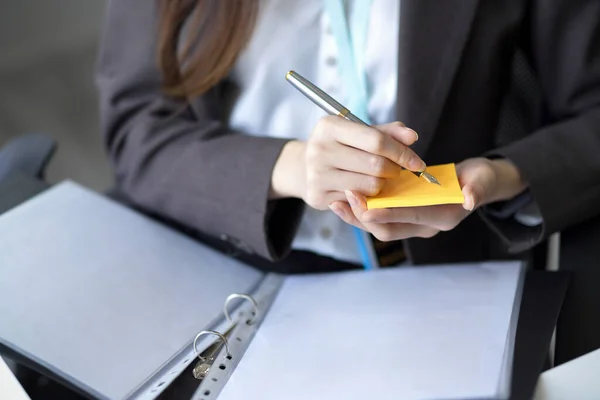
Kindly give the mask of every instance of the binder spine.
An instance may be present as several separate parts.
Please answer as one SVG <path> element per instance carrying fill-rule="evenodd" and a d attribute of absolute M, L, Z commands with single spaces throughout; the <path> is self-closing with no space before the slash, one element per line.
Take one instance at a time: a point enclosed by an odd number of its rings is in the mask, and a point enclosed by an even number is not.
<path fill-rule="evenodd" d="M 192 397 L 192 400 L 209 400 L 216 399 L 233 373 L 251 342 L 267 312 L 274 300 L 283 281 L 283 277 L 275 274 L 269 274 L 257 290 L 251 295 L 235 293 L 226 298 L 223 311 L 226 319 L 235 324 L 228 335 L 224 335 L 226 345 L 220 347 L 219 351 L 214 358 L 214 362 L 204 375 L 198 388 Z M 234 315 L 230 315 L 229 304 L 236 299 L 240 299 L 244 301 L 238 308 Z"/>
<path fill-rule="evenodd" d="M 198 367 L 199 356 L 204 350 L 213 346 L 216 335 L 223 344 L 223 346 L 218 347 L 218 351 L 224 346 L 227 336 L 231 331 L 237 322 L 230 315 L 230 302 L 243 295 L 233 294 L 226 299 L 224 306 L 224 314 L 217 315 L 216 318 L 207 325 L 211 330 L 203 331 L 197 334 L 193 341 L 192 341 L 166 362 L 147 380 L 129 394 L 125 399 L 132 400 L 153 400 L 159 396 L 172 384 L 182 376 L 182 374 L 187 373 L 190 365 L 194 364 Z M 253 288 L 252 292 L 256 291 L 263 286 L 264 281 L 269 279 L 268 275 L 262 279 L 260 283 Z M 249 303 L 255 307 L 259 306 L 253 300 Z M 199 369 L 192 372 L 201 376 Z M 258 311 L 253 310 L 249 315 L 256 314 Z M 248 306 L 248 304 L 241 304 L 241 306 Z"/>
<path fill-rule="evenodd" d="M 133 391 L 133 392 L 125 398 L 129 400 L 152 400 L 156 398 L 188 369 L 191 363 L 195 363 L 197 359 L 195 355 L 192 343 L 188 345 L 169 360 L 150 378 Z M 227 332 L 231 327 L 231 323 L 221 316 L 220 318 L 214 321 L 209 325 L 217 332 Z M 214 340 L 214 336 L 210 335 L 204 335 L 196 341 L 196 348 L 209 348 Z"/>
<path fill-rule="evenodd" d="M 191 363 L 195 363 L 197 359 L 195 356 L 194 348 L 191 341 L 188 345 L 163 364 L 151 377 L 128 395 L 125 399 L 132 400 L 151 400 L 155 399 L 187 370 Z M 226 332 L 231 329 L 232 324 L 220 315 L 208 325 L 217 332 Z M 195 343 L 195 348 L 209 348 L 214 341 L 214 336 L 210 335 L 202 335 Z"/>
<path fill-rule="evenodd" d="M 225 359 L 231 359 L 231 355 L 227 338 L 221 333 L 211 330 L 204 330 L 199 333 L 194 340 L 193 347 L 195 355 L 200 361 L 196 365 L 192 371 L 194 378 L 201 380 L 205 377 L 215 360 L 215 354 L 218 354 L 222 346 L 224 346 L 226 351 Z M 209 354 L 205 355 L 197 350 L 197 342 L 204 334 L 214 335 L 219 338 L 222 344 Z"/>
<path fill-rule="evenodd" d="M 231 294 L 224 302 L 223 313 L 209 324 L 210 330 L 205 330 L 198 333 L 193 341 L 164 364 L 155 374 L 126 397 L 129 400 L 152 400 L 158 397 L 167 388 L 184 373 L 192 373 L 199 378 L 199 385 L 192 398 L 207 400 L 216 398 L 233 372 L 251 341 L 263 318 L 275 297 L 283 281 L 283 277 L 275 274 L 268 274 L 258 286 L 250 295 L 237 293 Z M 205 350 L 211 348 L 217 341 L 221 344 L 209 355 L 205 354 Z M 195 365 L 194 371 L 189 372 L 190 365 Z M 206 365 L 202 365 L 204 361 L 208 361 Z"/>

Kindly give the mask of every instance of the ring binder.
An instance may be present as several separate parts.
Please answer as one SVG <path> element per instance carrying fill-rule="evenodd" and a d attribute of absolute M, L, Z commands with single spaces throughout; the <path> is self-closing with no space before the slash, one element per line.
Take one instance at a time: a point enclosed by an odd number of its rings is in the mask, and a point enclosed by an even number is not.
<path fill-rule="evenodd" d="M 212 330 L 204 330 L 197 334 L 194 340 L 193 347 L 194 352 L 195 356 L 199 358 L 199 361 L 192 371 L 194 378 L 201 380 L 205 378 L 215 360 L 216 356 L 221 349 L 222 345 L 217 347 L 214 351 L 211 352 L 209 356 L 202 356 L 198 351 L 197 346 L 197 342 L 200 337 L 204 335 L 209 334 L 215 335 L 219 337 L 224 345 L 226 350 L 226 358 L 231 359 L 231 355 L 227 339 L 224 335 L 216 331 Z"/>
<path fill-rule="evenodd" d="M 257 302 L 249 295 L 237 293 L 232 293 L 234 294 L 229 295 L 225 301 L 224 306 L 224 314 L 228 321 L 233 322 L 228 310 L 228 306 L 231 300 L 239 298 L 249 301 L 252 305 L 254 309 L 253 318 L 246 321 L 247 325 L 252 325 L 258 318 L 259 311 Z"/>
<path fill-rule="evenodd" d="M 258 330 L 263 319 L 278 293 L 280 288 L 283 283 L 284 277 L 277 274 L 268 274 L 258 286 L 250 291 L 251 295 L 238 293 L 234 293 L 228 296 L 224 304 L 225 319 L 231 326 L 231 330 L 226 333 L 228 340 L 229 350 L 223 349 L 223 346 L 219 346 L 221 350 L 218 349 L 211 353 L 221 358 L 225 352 L 231 352 L 232 358 L 226 358 L 219 366 L 215 361 L 215 367 L 209 369 L 190 400 L 206 400 L 215 399 L 222 390 L 239 363 Z M 250 305 L 242 303 L 238 305 L 230 312 L 230 303 L 237 298 L 247 301 Z M 243 318 L 248 314 L 253 314 L 250 319 Z M 235 319 L 239 314 L 242 318 Z M 255 310 L 250 312 L 251 307 Z"/>
<path fill-rule="evenodd" d="M 228 341 L 226 336 L 219 332 L 212 330 L 204 330 L 199 333 L 196 336 L 193 343 L 193 350 L 196 357 L 199 358 L 199 362 L 195 366 L 192 371 L 194 378 L 199 380 L 203 380 L 209 372 L 214 362 L 222 347 L 224 344 L 226 352 L 226 357 L 229 361 L 232 358 Z M 258 319 L 258 304 L 252 297 L 246 294 L 238 293 L 233 293 L 227 297 L 224 303 L 223 311 L 226 318 L 229 322 L 234 323 L 229 312 L 228 306 L 231 301 L 238 298 L 245 300 L 251 303 L 254 309 L 252 318 L 246 320 L 246 325 L 251 325 Z M 199 338 L 208 334 L 217 335 L 223 343 L 223 345 L 218 346 L 206 356 L 201 355 L 197 348 L 197 343 Z"/>

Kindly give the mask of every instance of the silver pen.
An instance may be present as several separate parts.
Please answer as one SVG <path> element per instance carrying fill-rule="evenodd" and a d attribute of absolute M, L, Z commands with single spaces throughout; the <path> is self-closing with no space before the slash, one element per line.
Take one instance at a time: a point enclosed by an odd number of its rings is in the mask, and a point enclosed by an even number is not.
<path fill-rule="evenodd" d="M 331 115 L 336 115 L 344 118 L 347 120 L 364 125 L 370 126 L 356 116 L 321 89 L 299 74 L 293 71 L 289 71 L 286 75 L 286 80 L 309 99 L 326 112 Z M 424 178 L 427 182 L 440 185 L 439 181 L 432 175 L 425 171 L 410 171 L 417 176 Z"/>

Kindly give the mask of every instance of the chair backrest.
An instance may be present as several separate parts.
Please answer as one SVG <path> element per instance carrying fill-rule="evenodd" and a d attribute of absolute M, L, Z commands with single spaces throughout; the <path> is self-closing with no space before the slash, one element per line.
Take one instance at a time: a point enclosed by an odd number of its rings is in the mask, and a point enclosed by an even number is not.
<path fill-rule="evenodd" d="M 19 173 L 36 178 L 42 179 L 44 176 L 44 171 L 56 148 L 56 142 L 47 136 L 42 134 L 27 134 L 16 137 L 10 141 L 0 149 L 0 182 L 13 174 Z"/>
<path fill-rule="evenodd" d="M 571 272 L 570 283 L 564 301 L 557 327 L 555 364 L 558 365 L 600 348 L 600 216 L 569 228 L 561 233 L 560 248 L 560 270 Z"/>

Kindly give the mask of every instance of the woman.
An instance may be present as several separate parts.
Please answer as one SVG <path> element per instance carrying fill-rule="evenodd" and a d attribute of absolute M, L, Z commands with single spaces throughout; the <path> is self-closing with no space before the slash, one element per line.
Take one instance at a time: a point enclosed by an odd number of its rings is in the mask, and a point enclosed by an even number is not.
<path fill-rule="evenodd" d="M 452 1 L 404 0 L 348 1 L 341 5 L 334 0 L 291 1 L 287 0 L 162 0 L 114 0 L 109 3 L 98 72 L 104 135 L 120 189 L 134 204 L 272 262 L 280 261 L 283 271 L 309 271 L 356 267 L 361 261 L 351 227 L 356 226 L 372 234 L 382 265 L 402 263 L 400 246 L 413 264 L 483 260 L 528 251 L 551 234 L 600 213 L 600 3 L 596 0 L 561 1 L 485 0 Z M 466 204 L 366 211 L 363 197 L 376 194 L 401 167 L 420 172 L 427 165 L 456 162 Z M 544 94 L 544 123 L 498 148 L 496 134 L 501 103 L 507 92 L 513 56 L 518 48 L 523 48 Z M 287 84 L 283 75 L 293 68 L 345 104 L 362 106 L 374 125 L 373 129 L 326 115 Z M 339 21 L 348 21 L 357 80 L 348 79 L 348 56 L 344 64 Z M 366 89 L 362 98 L 349 88 L 362 80 Z M 523 213 L 533 210 L 538 214 L 524 219 Z"/>

